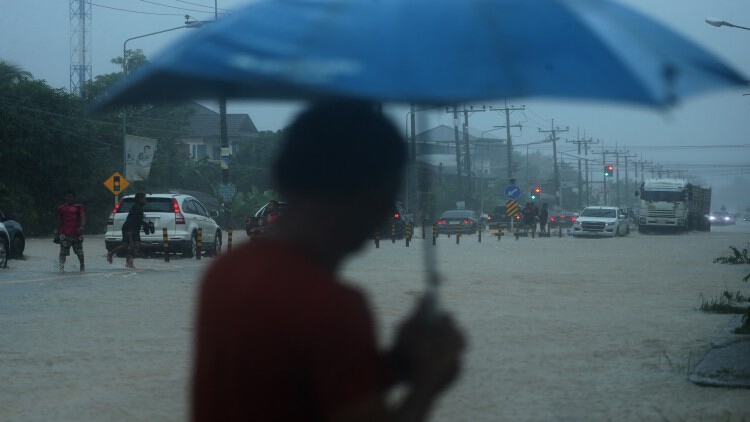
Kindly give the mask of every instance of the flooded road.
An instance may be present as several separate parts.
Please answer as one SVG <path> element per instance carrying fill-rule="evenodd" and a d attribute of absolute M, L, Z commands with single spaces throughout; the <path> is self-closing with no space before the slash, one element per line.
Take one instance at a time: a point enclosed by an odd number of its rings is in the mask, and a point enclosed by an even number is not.
<path fill-rule="evenodd" d="M 435 421 L 562 420 L 739 420 L 750 418 L 750 391 L 701 387 L 687 381 L 687 373 L 713 343 L 725 340 L 737 319 L 731 316 L 706 314 L 697 310 L 702 298 L 718 297 L 724 289 L 750 296 L 750 284 L 740 281 L 750 267 L 712 264 L 714 258 L 729 254 L 729 246 L 746 247 L 750 236 L 750 222 L 716 228 L 712 232 L 674 235 L 639 235 L 610 239 L 538 238 L 522 239 L 465 236 L 459 242 L 440 236 L 436 250 L 442 277 L 441 297 L 444 308 L 453 313 L 468 334 L 470 345 L 461 379 L 443 398 L 432 416 Z M 101 236 L 92 236 L 85 242 L 87 273 L 59 273 L 55 266 L 57 249 L 50 239 L 28 239 L 26 261 L 11 260 L 7 270 L 0 271 L 0 420 L 21 421 L 177 421 L 186 420 L 194 302 L 199 277 L 212 260 L 172 259 L 170 264 L 158 259 L 136 260 L 136 271 L 124 269 L 124 258 L 107 265 Z M 417 239 L 407 248 L 402 242 L 383 241 L 377 250 L 372 243 L 345 265 L 344 275 L 369 294 L 384 344 L 390 341 L 393 326 L 405 315 L 423 290 L 423 240 Z M 74 256 L 68 267 L 77 267 Z M 239 231 L 234 238 L 246 239 Z"/>

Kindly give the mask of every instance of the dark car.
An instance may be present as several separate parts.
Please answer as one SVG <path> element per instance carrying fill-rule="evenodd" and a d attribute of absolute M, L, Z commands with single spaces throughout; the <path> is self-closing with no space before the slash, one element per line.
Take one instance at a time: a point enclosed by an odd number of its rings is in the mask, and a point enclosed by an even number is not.
<path fill-rule="evenodd" d="M 564 228 L 568 228 L 572 227 L 578 216 L 578 213 L 572 212 L 567 212 L 565 211 L 553 214 L 550 214 L 548 226 L 556 228 L 560 227 Z"/>
<path fill-rule="evenodd" d="M 440 234 L 449 234 L 453 233 L 470 234 L 474 234 L 477 232 L 480 222 L 480 217 L 477 212 L 470 210 L 448 210 L 443 213 L 436 223 L 438 232 Z"/>
<path fill-rule="evenodd" d="M 709 221 L 711 225 L 732 225 L 736 224 L 735 216 L 727 212 L 723 211 L 716 211 L 709 214 Z"/>
<path fill-rule="evenodd" d="M 22 259 L 25 248 L 25 238 L 21 224 L 15 220 L 13 213 L 5 210 L 0 210 L 0 222 L 4 223 L 4 225 L 8 233 L 10 245 L 8 247 L 8 258 Z"/>
<path fill-rule="evenodd" d="M 488 214 L 487 219 L 487 227 L 490 229 L 496 229 L 500 228 L 505 229 L 510 229 L 511 217 L 506 214 L 506 208 L 504 205 L 495 207 L 493 211 Z M 513 216 L 514 224 L 519 224 L 521 220 L 521 213 L 517 213 Z"/>
<path fill-rule="evenodd" d="M 383 239 L 394 237 L 398 239 L 404 238 L 406 231 L 406 227 L 409 226 L 414 230 L 414 216 L 412 212 L 405 207 L 404 203 L 396 200 L 386 219 L 382 224 L 379 229 L 380 238 Z"/>
<path fill-rule="evenodd" d="M 273 201 L 268 202 L 257 211 L 253 217 L 249 217 L 245 219 L 246 232 L 248 236 L 257 236 L 263 234 L 271 221 L 269 218 L 271 211 L 268 205 L 272 202 L 276 202 L 275 218 L 284 213 L 287 206 L 287 202 Z"/>

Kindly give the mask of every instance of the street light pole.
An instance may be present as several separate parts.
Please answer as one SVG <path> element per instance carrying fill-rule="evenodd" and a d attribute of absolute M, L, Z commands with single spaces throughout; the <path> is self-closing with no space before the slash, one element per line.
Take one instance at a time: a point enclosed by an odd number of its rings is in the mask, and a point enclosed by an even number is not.
<path fill-rule="evenodd" d="M 124 41 L 123 46 L 122 66 L 123 68 L 123 77 L 126 77 L 128 73 L 127 60 L 127 43 L 133 40 L 185 28 L 199 28 L 203 26 L 203 23 L 199 21 L 190 21 L 190 17 L 186 15 L 186 20 L 184 25 L 150 33 L 129 38 Z M 123 109 L 122 116 L 123 153 L 123 161 L 122 174 L 125 175 L 125 171 L 127 159 L 126 141 L 127 129 L 127 109 Z"/>

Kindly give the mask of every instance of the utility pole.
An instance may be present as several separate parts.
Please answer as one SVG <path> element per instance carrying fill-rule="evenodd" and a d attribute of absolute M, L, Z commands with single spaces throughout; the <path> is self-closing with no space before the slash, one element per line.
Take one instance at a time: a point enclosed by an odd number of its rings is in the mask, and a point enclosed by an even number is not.
<path fill-rule="evenodd" d="M 469 136 L 469 113 L 486 111 L 486 106 L 482 106 L 482 109 L 474 109 L 474 107 L 470 105 L 468 109 L 464 104 L 463 109 L 459 110 L 457 105 L 454 105 L 452 111 L 454 119 L 454 130 L 456 150 L 457 168 L 459 192 L 462 192 L 461 169 L 461 157 L 459 136 L 458 129 L 458 113 L 462 112 L 464 117 L 463 128 L 464 152 L 464 157 L 463 166 L 466 177 L 468 190 L 468 195 L 472 197 L 473 187 L 471 176 L 471 159 L 470 154 L 471 152 Z M 446 112 L 451 113 L 450 109 L 446 109 Z"/>
<path fill-rule="evenodd" d="M 620 201 L 620 150 L 617 149 L 617 142 L 615 142 L 615 189 L 618 189 L 615 193 L 616 203 L 615 201 L 615 206 L 619 208 L 622 205 Z"/>
<path fill-rule="evenodd" d="M 454 127 L 455 147 L 456 155 L 456 167 L 458 194 L 463 197 L 462 175 L 461 164 L 461 156 L 459 139 L 458 122 L 458 116 L 457 105 L 454 105 L 452 111 L 453 115 Z M 450 112 L 447 108 L 446 112 Z"/>
<path fill-rule="evenodd" d="M 607 165 L 606 160 L 606 154 L 610 154 L 615 155 L 616 162 L 615 165 L 616 181 L 615 179 L 616 187 L 615 185 L 616 191 L 616 202 L 615 206 L 620 206 L 620 198 L 619 191 L 620 193 L 619 184 L 619 157 L 622 153 L 616 147 L 614 151 L 605 151 L 604 148 L 602 152 L 603 154 L 603 165 Z M 605 178 L 605 184 L 607 184 L 606 177 Z"/>
<path fill-rule="evenodd" d="M 603 180 L 604 200 L 604 204 L 602 205 L 608 205 L 607 179 L 607 177 L 605 173 L 601 173 L 603 174 Z M 604 142 L 602 142 L 602 167 L 606 165 L 606 151 L 604 148 Z"/>
<path fill-rule="evenodd" d="M 407 188 L 407 206 L 413 208 L 417 201 L 418 194 L 417 191 L 417 184 L 416 180 L 418 176 L 416 173 L 416 159 L 417 155 L 416 140 L 416 107 L 415 103 L 410 103 L 410 146 L 409 163 L 410 171 L 408 172 L 409 178 L 409 182 Z"/>
<path fill-rule="evenodd" d="M 229 180 L 229 167 L 230 151 L 228 138 L 227 121 L 226 97 L 222 95 L 219 99 L 220 136 L 220 151 L 222 183 L 220 191 L 228 192 L 222 194 L 223 209 L 226 215 L 227 228 L 231 233 L 232 227 L 232 202 L 235 190 L 230 184 Z M 215 0 L 215 20 L 218 20 L 218 0 Z M 232 193 L 231 195 L 227 193 Z"/>
<path fill-rule="evenodd" d="M 511 111 L 520 111 L 525 110 L 525 106 L 515 107 L 514 106 L 508 107 L 506 100 L 504 108 L 494 108 L 490 107 L 490 110 L 499 111 L 504 111 L 506 118 L 506 124 L 503 126 L 494 126 L 500 128 L 506 128 L 507 150 L 507 173 L 509 181 L 513 179 L 512 166 L 512 140 L 510 132 L 510 127 L 516 127 L 520 128 L 523 126 L 519 123 L 514 125 L 510 125 L 509 115 Z"/>
<path fill-rule="evenodd" d="M 577 130 L 577 140 L 569 140 L 565 142 L 576 144 L 578 149 L 578 192 L 579 190 L 578 199 L 578 207 L 579 209 L 583 208 L 583 186 L 582 186 L 584 177 L 582 172 L 581 163 L 581 145 L 584 145 L 584 149 L 586 156 L 589 148 L 588 144 L 599 143 L 590 138 L 585 140 L 585 131 L 584 134 L 584 139 L 580 138 Z M 589 191 L 588 160 L 584 157 L 585 167 L 585 176 L 586 192 L 585 201 L 588 206 L 589 200 Z"/>
<path fill-rule="evenodd" d="M 588 155 L 588 150 L 591 149 L 590 144 L 598 144 L 600 140 L 594 140 L 591 138 L 582 140 L 584 147 L 584 152 L 585 156 L 584 160 L 585 164 L 586 200 L 586 206 L 590 205 L 591 201 L 591 197 L 590 192 L 591 194 L 589 175 L 590 174 L 588 164 L 589 164 Z"/>
<path fill-rule="evenodd" d="M 556 198 L 559 206 L 563 205 L 561 203 L 562 188 L 560 184 L 560 177 L 557 156 L 556 146 L 556 142 L 559 138 L 556 137 L 557 133 L 562 132 L 568 132 L 569 128 L 562 129 L 554 126 L 554 119 L 552 119 L 551 130 L 543 130 L 539 129 L 539 133 L 550 133 L 550 138 L 553 143 L 553 152 L 554 174 L 554 179 L 556 194 Z"/>
<path fill-rule="evenodd" d="M 473 196 L 473 185 L 471 177 L 470 145 L 469 136 L 469 112 L 482 112 L 486 111 L 486 106 L 483 106 L 482 109 L 474 109 L 474 107 L 470 105 L 468 110 L 464 104 L 463 112 L 464 116 L 463 133 L 464 139 L 465 159 L 464 163 L 467 177 L 467 183 L 469 187 L 469 196 Z"/>
<path fill-rule="evenodd" d="M 631 155 L 627 149 L 624 154 L 625 166 L 625 183 L 626 187 L 627 209 L 632 202 L 632 192 L 630 191 L 629 182 L 628 158 L 637 158 L 636 154 Z M 637 166 L 636 168 L 636 181 L 637 179 Z"/>

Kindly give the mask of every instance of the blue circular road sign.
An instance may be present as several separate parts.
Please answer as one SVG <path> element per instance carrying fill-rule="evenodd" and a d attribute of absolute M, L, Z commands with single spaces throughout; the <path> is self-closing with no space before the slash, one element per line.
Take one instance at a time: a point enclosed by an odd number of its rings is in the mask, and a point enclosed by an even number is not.
<path fill-rule="evenodd" d="M 507 186 L 504 190 L 504 194 L 506 198 L 506 199 L 513 200 L 520 198 L 522 192 L 519 186 L 515 185 L 516 184 L 512 184 Z"/>

